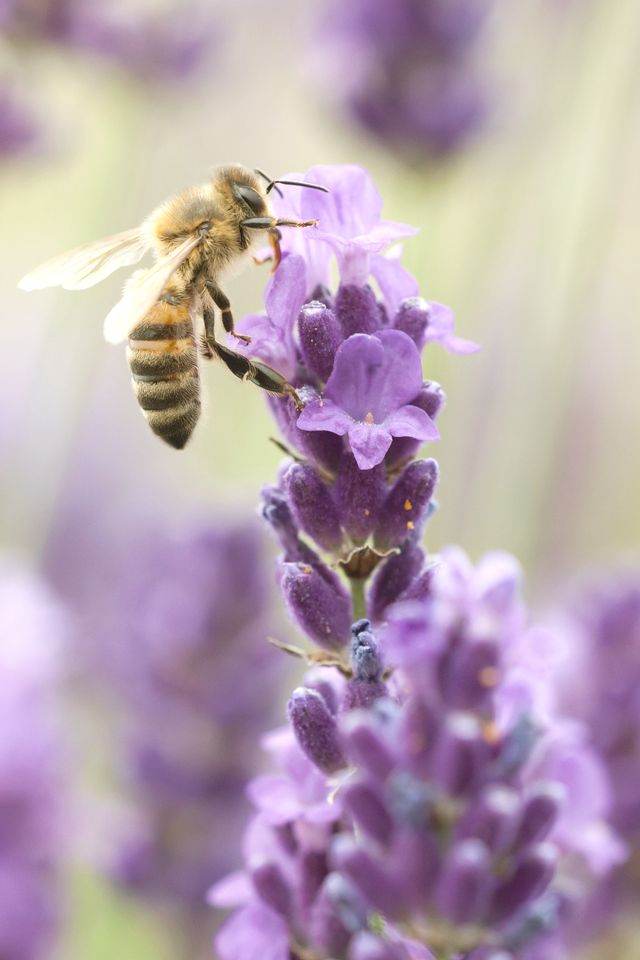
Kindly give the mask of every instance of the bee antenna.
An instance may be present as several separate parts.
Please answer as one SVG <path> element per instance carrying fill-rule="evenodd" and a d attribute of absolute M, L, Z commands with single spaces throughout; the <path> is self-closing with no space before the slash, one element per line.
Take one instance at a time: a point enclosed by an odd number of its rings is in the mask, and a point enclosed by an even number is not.
<path fill-rule="evenodd" d="M 280 181 L 275 181 L 259 168 L 255 168 L 254 172 L 260 176 L 266 181 L 268 185 L 266 189 L 266 192 L 268 195 L 271 189 L 275 188 L 277 193 L 282 197 L 284 193 L 275 185 Z"/>
<path fill-rule="evenodd" d="M 326 193 L 331 192 L 328 188 L 324 186 L 303 181 L 278 179 L 278 180 L 273 181 L 267 189 L 267 193 L 275 184 L 290 185 L 313 189 Z"/>

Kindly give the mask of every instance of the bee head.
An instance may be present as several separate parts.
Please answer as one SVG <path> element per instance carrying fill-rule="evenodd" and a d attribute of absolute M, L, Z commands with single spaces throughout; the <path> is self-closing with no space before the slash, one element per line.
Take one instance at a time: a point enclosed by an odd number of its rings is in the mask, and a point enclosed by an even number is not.
<path fill-rule="evenodd" d="M 252 217 L 264 217 L 269 215 L 269 211 L 264 182 L 253 171 L 240 165 L 218 168 L 214 175 L 214 185 L 220 193 L 228 205 L 243 218 Z"/>

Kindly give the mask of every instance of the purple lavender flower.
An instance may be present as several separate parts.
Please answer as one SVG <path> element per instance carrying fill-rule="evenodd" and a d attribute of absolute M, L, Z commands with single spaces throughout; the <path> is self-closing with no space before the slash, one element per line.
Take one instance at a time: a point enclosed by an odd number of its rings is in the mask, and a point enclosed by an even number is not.
<path fill-rule="evenodd" d="M 336 354 L 333 369 L 322 397 L 307 404 L 297 422 L 299 429 L 327 431 L 342 436 L 348 435 L 350 447 L 359 469 L 368 471 L 382 462 L 394 437 L 410 437 L 419 441 L 437 440 L 439 435 L 434 423 L 423 410 L 411 403 L 419 394 L 423 382 L 419 352 L 410 337 L 398 330 L 384 330 L 375 335 L 355 334 L 342 343 Z"/>
<path fill-rule="evenodd" d="M 181 909 L 181 927 L 196 939 L 209 936 L 209 913 L 204 911 L 204 897 L 212 878 L 224 874 L 236 863 L 247 807 L 243 801 L 246 782 L 254 769 L 260 734 L 272 716 L 273 694 L 282 675 L 282 657 L 264 641 L 269 632 L 268 593 L 261 562 L 261 541 L 253 523 L 199 523 L 173 535 L 157 522 L 145 532 L 130 521 L 127 537 L 109 545 L 107 533 L 101 543 L 102 574 L 80 585 L 66 584 L 83 627 L 83 637 L 93 637 L 90 651 L 80 651 L 93 675 L 96 692 L 118 707 L 116 760 L 126 808 L 110 839 L 106 868 L 116 882 L 159 906 Z"/>
<path fill-rule="evenodd" d="M 319 220 L 318 229 L 314 231 L 290 231 L 284 239 L 284 248 L 303 256 L 307 265 L 307 293 L 312 296 L 318 288 L 329 286 L 331 258 L 335 254 L 343 287 L 361 287 L 373 276 L 379 285 L 388 311 L 393 314 L 402 300 L 418 293 L 417 281 L 401 266 L 396 243 L 418 232 L 408 225 L 382 219 L 382 199 L 367 171 L 356 165 L 319 165 L 309 169 L 306 174 L 292 174 L 293 179 L 304 179 L 327 187 L 329 193 L 289 187 L 286 196 L 273 198 L 274 211 L 279 215 Z M 345 330 L 346 335 L 356 330 Z"/>
<path fill-rule="evenodd" d="M 0 573 L 0 799 L 0 955 L 7 960 L 40 960 L 50 955 L 60 925 L 61 915 L 60 895 L 63 836 L 61 831 L 63 807 L 63 756 L 62 737 L 56 716 L 55 693 L 60 658 L 67 627 L 62 611 L 42 585 L 27 574 L 3 562 Z"/>
<path fill-rule="evenodd" d="M 270 398 L 270 405 L 293 458 L 282 466 L 278 485 L 264 490 L 264 514 L 283 546 L 278 578 L 290 615 L 327 659 L 338 658 L 348 670 L 346 651 L 353 621 L 366 616 L 375 622 L 383 619 L 388 606 L 400 599 L 420 599 L 428 592 L 430 573 L 419 539 L 433 509 L 438 470 L 434 460 L 415 460 L 422 443 L 439 437 L 434 421 L 445 403 L 440 386 L 423 379 L 420 351 L 431 342 L 457 353 L 470 353 L 478 346 L 455 336 L 451 311 L 443 305 L 417 298 L 417 285 L 395 256 L 385 256 L 389 244 L 414 232 L 405 225 L 382 219 L 382 202 L 369 175 L 359 167 L 316 167 L 298 176 L 329 187 L 330 194 L 295 187 L 282 198 L 274 198 L 280 213 L 318 219 L 318 231 L 292 231 L 283 238 L 284 257 L 266 293 L 266 314 L 248 316 L 238 327 L 252 338 L 245 351 L 271 364 L 291 381 L 304 405 L 301 413 L 290 399 Z M 342 280 L 335 295 L 329 289 L 334 255 Z M 384 299 L 379 300 L 368 279 L 376 281 Z"/>
<path fill-rule="evenodd" d="M 636 908 L 638 893 L 637 873 L 634 866 L 640 851 L 640 703 L 638 697 L 640 681 L 640 578 L 637 569 L 629 568 L 603 574 L 584 585 L 571 604 L 555 618 L 550 631 L 553 647 L 549 659 L 552 669 L 552 686 L 562 706 L 586 725 L 590 742 L 604 764 L 610 781 L 611 805 L 609 820 L 629 845 L 630 861 L 601 885 L 585 913 L 590 929 L 609 923 L 619 914 Z"/>
<path fill-rule="evenodd" d="M 101 0 L 100 4 L 83 0 L 44 0 L 33 2 L 15 0 L 0 11 L 0 25 L 10 39 L 29 39 L 44 43 L 70 44 L 90 53 L 97 53 L 148 80 L 181 79 L 194 71 L 210 50 L 217 32 L 215 21 L 202 3 L 191 0 L 186 4 L 169 4 L 165 10 L 153 9 L 143 2 L 122 3 L 117 0 Z"/>
<path fill-rule="evenodd" d="M 341 75 L 344 104 L 353 119 L 390 148 L 412 158 L 450 153 L 469 140 L 486 119 L 489 103 L 486 86 L 474 62 L 476 49 L 492 4 L 477 0 L 454 0 L 446 4 L 435 0 L 397 0 L 392 5 L 380 0 L 357 0 L 349 4 L 330 3 L 326 13 L 323 75 Z"/>
<path fill-rule="evenodd" d="M 535 957 L 564 957 L 565 918 L 588 885 L 588 871 L 606 872 L 623 854 L 606 824 L 608 798 L 601 791 L 602 771 L 589 746 L 567 736 L 564 720 L 549 724 L 533 710 L 534 696 L 524 696 L 525 678 L 520 674 L 521 709 L 506 712 L 503 705 L 514 702 L 511 646 L 529 626 L 518 591 L 518 568 L 503 555 L 488 556 L 476 570 L 456 551 L 443 559 L 433 575 L 428 599 L 395 605 L 380 638 L 367 620 L 355 623 L 350 648 L 352 675 L 347 679 L 330 670 L 315 671 L 291 698 L 289 716 L 297 747 L 281 732 L 280 742 L 298 762 L 276 778 L 262 777 L 249 792 L 260 808 L 245 837 L 245 871 L 213 889 L 212 903 L 239 908 L 221 929 L 216 946 L 221 960 L 245 960 L 266 950 L 271 957 L 403 960 L 436 956 L 466 960 L 531 960 Z M 567 818 L 579 818 L 581 832 L 592 835 L 590 844 L 563 829 Z M 302 794 L 313 781 L 312 806 L 282 799 Z M 581 815 L 587 797 L 588 815 Z"/>

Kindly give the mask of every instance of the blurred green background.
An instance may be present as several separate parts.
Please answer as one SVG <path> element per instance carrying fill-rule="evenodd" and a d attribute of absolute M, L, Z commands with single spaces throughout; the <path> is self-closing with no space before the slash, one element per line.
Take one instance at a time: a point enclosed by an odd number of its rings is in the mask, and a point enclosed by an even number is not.
<path fill-rule="evenodd" d="M 15 290 L 18 278 L 42 260 L 76 244 L 133 226 L 162 198 L 205 177 L 213 164 L 236 160 L 278 174 L 319 163 L 354 162 L 369 168 L 383 196 L 385 216 L 420 226 L 420 235 L 407 244 L 405 262 L 418 278 L 424 295 L 454 307 L 459 334 L 481 342 L 483 352 L 470 358 L 451 357 L 434 348 L 427 351 L 426 375 L 441 382 L 449 396 L 436 455 L 442 469 L 438 512 L 427 531 L 431 549 L 458 541 L 474 557 L 495 546 L 516 552 L 525 567 L 531 598 L 548 598 L 575 571 L 637 550 L 640 531 L 640 286 L 638 260 L 640 233 L 640 9 L 636 0 L 521 0 L 497 3 L 479 54 L 496 98 L 488 125 L 474 143 L 446 161 L 409 167 L 350 128 L 328 94 L 340 78 L 324 75 L 322 52 L 315 47 L 314 4 L 254 2 L 217 3 L 222 36 L 208 63 L 188 81 L 160 86 L 141 83 L 108 65 L 70 51 L 27 52 L 31 93 L 53 131 L 42 156 L 2 164 L 0 178 L 3 261 L 3 370 L 0 385 L 1 516 L 3 545 L 38 561 L 59 511 L 87 481 L 87 463 L 93 470 L 90 488 L 97 518 L 116 517 L 119 502 L 136 489 L 170 518 L 204 505 L 253 513 L 259 488 L 274 477 L 281 454 L 268 441 L 273 429 L 259 392 L 212 365 L 205 373 L 208 412 L 187 449 L 178 454 L 153 438 L 132 397 L 124 350 L 110 347 L 102 340 L 101 321 L 119 293 L 117 276 L 80 295 L 57 290 L 28 295 Z M 83 869 L 74 877 L 65 958 L 140 960 L 172 954 L 172 942 L 156 917 L 118 896 Z M 237 315 L 260 309 L 266 269 L 254 268 L 232 282 L 229 293 Z"/>

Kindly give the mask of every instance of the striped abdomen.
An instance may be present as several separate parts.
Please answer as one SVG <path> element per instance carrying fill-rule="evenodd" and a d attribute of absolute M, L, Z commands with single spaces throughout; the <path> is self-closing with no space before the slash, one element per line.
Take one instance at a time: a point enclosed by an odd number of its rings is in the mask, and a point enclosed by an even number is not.
<path fill-rule="evenodd" d="M 158 302 L 130 333 L 127 355 L 137 399 L 153 432 L 176 449 L 183 448 L 193 432 L 201 411 L 198 356 L 188 303 L 169 303 L 163 300 Z"/>

